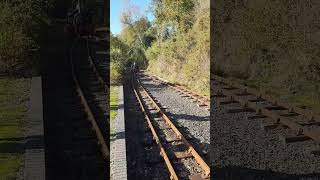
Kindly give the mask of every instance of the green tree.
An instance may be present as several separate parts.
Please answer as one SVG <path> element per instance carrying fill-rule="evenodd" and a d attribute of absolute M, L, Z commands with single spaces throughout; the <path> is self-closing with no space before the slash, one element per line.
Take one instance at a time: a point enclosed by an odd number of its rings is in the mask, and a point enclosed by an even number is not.
<path fill-rule="evenodd" d="M 0 63 L 0 71 L 5 72 L 11 74 L 16 74 L 18 66 L 23 66 L 31 63 L 32 55 L 33 55 L 31 50 L 38 48 L 38 43 L 40 39 L 41 27 L 42 29 L 43 25 L 48 23 L 47 8 L 50 7 L 50 3 L 45 0 L 13 0 L 11 1 L 1 1 L 0 4 Z"/>
<path fill-rule="evenodd" d="M 210 38 L 209 34 L 210 30 L 210 17 L 209 12 L 210 4 L 209 0 L 202 1 L 198 0 L 184 0 L 178 1 L 162 0 L 153 0 L 153 9 L 155 16 L 154 26 L 155 26 L 157 34 L 157 43 L 153 43 L 146 53 L 149 64 L 148 69 L 153 72 L 172 81 L 186 85 L 195 90 L 208 96 L 209 94 L 210 52 Z"/>
<path fill-rule="evenodd" d="M 121 82 L 124 71 L 127 64 L 130 56 L 130 52 L 127 45 L 126 45 L 117 37 L 112 34 L 110 36 L 110 60 L 111 58 L 110 65 L 110 78 L 111 76 L 110 83 L 113 84 L 117 84 Z"/>
<path fill-rule="evenodd" d="M 155 17 L 154 21 L 150 22 L 144 17 L 139 15 L 134 5 L 129 4 L 127 9 L 122 15 L 122 19 L 123 29 L 117 39 L 127 47 L 119 51 L 119 55 L 126 59 L 126 63 L 135 62 L 139 63 L 140 67 L 143 65 L 150 71 L 171 81 L 186 85 L 202 94 L 209 95 L 210 87 L 209 79 L 210 69 L 210 39 L 209 35 L 210 25 L 210 19 L 209 12 L 210 4 L 209 0 L 153 0 L 151 6 Z"/>
<path fill-rule="evenodd" d="M 125 26 L 120 35 L 119 36 L 120 39 L 129 47 L 132 54 L 130 61 L 134 61 L 142 65 L 145 64 L 146 60 L 145 54 L 147 49 L 151 46 L 151 43 L 156 39 L 153 35 L 153 30 L 151 27 L 151 23 L 145 18 L 143 17 L 134 22 L 130 22 L 130 24 Z"/>

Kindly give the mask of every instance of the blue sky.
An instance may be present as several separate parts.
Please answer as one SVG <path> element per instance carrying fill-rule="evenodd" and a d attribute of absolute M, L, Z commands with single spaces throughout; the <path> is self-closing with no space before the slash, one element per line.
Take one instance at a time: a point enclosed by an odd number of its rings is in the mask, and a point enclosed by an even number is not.
<path fill-rule="evenodd" d="M 121 31 L 121 24 L 120 19 L 121 13 L 125 8 L 128 2 L 129 2 L 134 5 L 139 7 L 139 10 L 142 15 L 147 16 L 148 20 L 151 21 L 154 19 L 149 7 L 152 0 L 111 0 L 110 5 L 110 28 L 112 33 L 115 34 L 119 34 Z"/>

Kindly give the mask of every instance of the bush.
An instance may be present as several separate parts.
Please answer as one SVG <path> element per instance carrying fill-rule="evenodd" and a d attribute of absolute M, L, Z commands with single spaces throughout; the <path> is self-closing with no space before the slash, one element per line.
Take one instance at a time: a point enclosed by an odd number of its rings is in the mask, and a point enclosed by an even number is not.
<path fill-rule="evenodd" d="M 123 74 L 124 74 L 126 64 L 127 64 L 129 56 L 128 55 L 128 48 L 119 38 L 114 36 L 111 33 L 110 40 L 110 60 L 111 58 L 110 65 L 110 84 L 112 85 L 116 85 L 120 83 L 121 83 Z"/>
<path fill-rule="evenodd" d="M 294 99 L 293 96 L 309 96 L 315 92 L 319 94 L 320 73 L 319 52 L 320 42 L 318 36 L 319 29 L 318 27 L 319 21 L 317 8 L 320 4 L 318 1 L 287 1 L 278 0 L 270 1 L 258 1 L 251 0 L 247 1 L 239 1 L 236 3 L 225 2 L 217 3 L 215 7 L 216 19 L 213 30 L 215 34 L 214 53 L 215 54 L 213 70 L 217 73 L 241 79 L 245 82 L 250 82 L 251 86 L 258 87 L 262 89 L 282 92 L 286 99 Z M 271 93 L 277 95 L 277 93 L 273 92 Z"/>
<path fill-rule="evenodd" d="M 49 5 L 47 1 L 37 0 L 17 0 L 9 2 L 5 1 L 0 1 L 0 27 L 1 25 L 0 34 L 0 71 L 9 74 L 18 74 L 18 67 L 19 67 L 31 64 L 32 61 L 31 50 L 38 48 L 38 43 L 40 40 L 40 34 L 42 25 L 48 23 L 48 18 L 45 11 L 45 7 Z"/>
<path fill-rule="evenodd" d="M 10 74 L 14 72 L 17 66 L 18 65 L 27 63 L 26 60 L 28 56 L 28 46 L 26 42 L 27 41 L 29 40 L 20 30 L 14 27 L 6 26 L 8 27 L 2 28 L 0 30 L 0 70 L 1 72 L 5 72 Z"/>
<path fill-rule="evenodd" d="M 118 65 L 114 63 L 111 63 L 110 66 L 110 84 L 113 85 L 121 84 L 122 80 L 122 77 L 123 73 L 122 68 Z"/>
<path fill-rule="evenodd" d="M 146 55 L 149 62 L 148 70 L 170 81 L 183 84 L 200 93 L 208 96 L 210 91 L 210 50 L 210 26 L 209 5 L 209 1 L 193 1 L 194 6 L 192 6 L 193 10 L 190 14 L 183 15 L 183 17 L 192 21 L 192 26 L 184 24 L 179 24 L 180 28 L 184 26 L 181 31 L 177 31 L 168 35 L 166 39 L 159 44 L 158 42 L 154 42 L 150 48 L 147 51 Z"/>
<path fill-rule="evenodd" d="M 28 49 L 28 43 L 32 44 L 23 31 L 16 24 L 18 23 L 18 19 L 10 7 L 8 3 L 2 3 L 0 6 L 0 27 L 1 25 L 0 32 L 0 71 L 4 72 L 11 73 L 15 70 L 15 67 L 19 64 L 24 63 L 28 55 L 27 51 Z"/>
<path fill-rule="evenodd" d="M 119 61 L 124 66 L 131 62 L 136 62 L 140 69 L 146 68 L 154 74 L 158 75 L 172 82 L 183 84 L 196 91 L 202 94 L 209 96 L 210 88 L 210 35 L 210 12 L 210 0 L 182 0 L 180 1 L 156 1 L 152 4 L 155 16 L 155 20 L 150 22 L 144 17 L 138 18 L 129 16 L 136 13 L 129 11 L 123 14 L 123 22 L 125 27 L 120 34 L 118 40 L 111 44 L 111 64 Z M 111 79 L 118 77 L 118 73 L 112 73 Z M 114 71 L 120 72 L 120 70 L 114 67 Z"/>

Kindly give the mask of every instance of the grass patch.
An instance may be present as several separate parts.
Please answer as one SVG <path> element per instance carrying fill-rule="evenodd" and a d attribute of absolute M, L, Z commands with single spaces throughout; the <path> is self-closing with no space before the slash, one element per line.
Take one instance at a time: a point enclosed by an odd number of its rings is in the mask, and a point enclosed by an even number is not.
<path fill-rule="evenodd" d="M 118 104 L 119 88 L 119 86 L 111 86 L 110 89 L 110 119 L 112 122 L 115 118 L 117 114 L 119 102 Z"/>
<path fill-rule="evenodd" d="M 282 101 L 293 104 L 294 105 L 300 107 L 304 107 L 318 114 L 320 114 L 320 95 L 314 92 L 301 92 L 299 95 L 290 93 L 287 88 L 283 87 L 274 87 L 270 84 L 267 82 L 272 80 L 269 78 L 267 79 L 246 80 L 235 79 L 231 79 L 239 82 L 242 84 L 246 84 L 251 88 L 258 90 L 262 90 L 267 94 L 280 99 Z"/>
<path fill-rule="evenodd" d="M 119 89 L 119 86 L 110 86 L 110 122 L 112 122 L 115 118 L 117 115 L 119 102 L 118 104 Z M 114 132 L 114 131 L 111 127 L 110 132 L 111 136 Z"/>
<path fill-rule="evenodd" d="M 0 177 L 4 179 L 15 179 L 18 169 L 22 162 L 22 156 L 18 153 L 20 147 L 14 145 L 18 143 L 18 139 L 23 137 L 24 131 L 24 120 L 26 115 L 27 109 L 27 103 L 29 99 L 30 89 L 30 79 L 19 79 L 3 77 L 0 80 L 0 145 Z"/>
<path fill-rule="evenodd" d="M 305 96 L 301 96 L 293 97 L 293 101 L 297 103 L 300 106 L 305 106 L 310 108 L 316 112 L 316 113 L 320 114 L 320 96 L 318 95 L 303 95 Z"/>
<path fill-rule="evenodd" d="M 1 179 L 9 180 L 13 180 L 16 179 L 16 175 L 22 160 L 21 156 L 17 154 L 0 154 L 0 175 Z"/>

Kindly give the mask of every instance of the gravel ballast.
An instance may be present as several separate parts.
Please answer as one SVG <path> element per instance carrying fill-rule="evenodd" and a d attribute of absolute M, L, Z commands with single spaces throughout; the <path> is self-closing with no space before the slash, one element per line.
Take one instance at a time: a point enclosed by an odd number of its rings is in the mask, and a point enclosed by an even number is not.
<path fill-rule="evenodd" d="M 294 134 L 291 130 L 280 127 L 270 130 L 264 130 L 262 126 L 268 125 L 272 122 L 270 118 L 256 119 L 247 119 L 248 116 L 256 115 L 256 112 L 249 112 L 231 113 L 227 111 L 230 109 L 238 109 L 242 107 L 236 103 L 218 106 L 217 108 L 216 101 L 221 98 L 212 97 L 211 108 L 211 163 L 213 170 L 217 168 L 221 179 L 226 179 L 223 174 L 228 174 L 232 173 L 241 175 L 230 179 L 248 178 L 261 179 L 319 179 L 320 175 L 320 156 L 314 155 L 309 152 L 312 150 L 320 149 L 319 145 L 312 141 L 307 141 L 284 144 L 283 137 Z"/>
<path fill-rule="evenodd" d="M 128 72 L 124 86 L 124 105 L 125 125 L 126 141 L 126 145 L 127 167 L 128 179 L 152 179 L 157 180 L 166 179 L 170 179 L 168 170 L 163 159 L 160 155 L 160 151 L 158 146 L 153 139 L 152 133 L 148 127 L 143 114 L 140 108 L 131 85 L 131 78 L 130 80 L 131 73 Z"/>
<path fill-rule="evenodd" d="M 196 103 L 189 99 L 185 97 L 181 97 L 177 92 L 167 86 L 153 81 L 142 76 L 140 76 L 141 81 L 146 89 L 150 92 L 160 105 L 166 108 L 167 115 L 172 118 L 173 122 L 177 127 L 183 134 L 185 136 L 191 136 L 190 142 L 194 147 L 202 156 L 207 162 L 209 165 L 209 161 L 210 133 L 210 112 L 203 107 L 198 107 Z"/>

